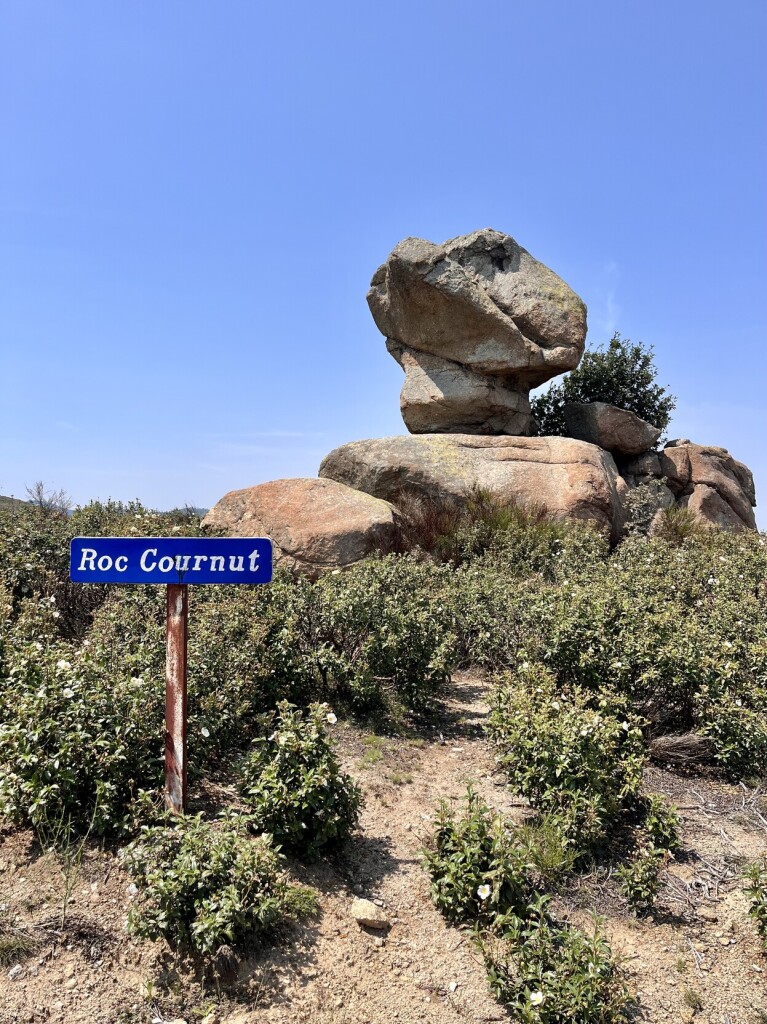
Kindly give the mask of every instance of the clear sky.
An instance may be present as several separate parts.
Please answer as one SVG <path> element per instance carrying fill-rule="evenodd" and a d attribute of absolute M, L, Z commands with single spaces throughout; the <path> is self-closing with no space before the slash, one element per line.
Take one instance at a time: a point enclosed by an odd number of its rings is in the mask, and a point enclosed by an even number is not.
<path fill-rule="evenodd" d="M 400 239 L 412 234 L 438 242 L 488 225 L 506 232 L 564 278 L 589 306 L 589 345 L 607 340 L 613 331 L 654 346 L 661 379 L 680 399 L 670 434 L 723 445 L 752 467 L 767 510 L 765 287 L 767 279 L 767 71 L 767 4 L 762 0 L 518 0 L 259 3 L 255 0 L 134 2 L 3 0 L 0 4 L 0 492 L 19 495 L 39 478 L 76 499 L 139 497 L 150 506 L 211 505 L 228 490 L 286 476 L 315 475 L 322 456 L 341 442 L 405 432 L 397 405 L 402 373 L 387 352 L 364 302 L 370 276 Z"/>

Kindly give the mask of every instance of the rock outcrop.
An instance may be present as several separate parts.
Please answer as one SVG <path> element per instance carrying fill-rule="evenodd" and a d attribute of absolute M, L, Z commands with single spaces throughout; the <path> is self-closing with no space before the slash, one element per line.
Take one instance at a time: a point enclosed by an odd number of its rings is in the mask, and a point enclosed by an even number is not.
<path fill-rule="evenodd" d="M 756 503 L 753 477 L 748 467 L 734 459 L 725 448 L 713 446 L 703 446 L 681 439 L 668 443 L 661 453 L 650 452 L 620 464 L 620 470 L 630 488 L 654 480 L 662 481 L 672 494 L 677 505 L 691 509 L 699 520 L 705 524 L 729 530 L 756 529 L 753 507 Z"/>
<path fill-rule="evenodd" d="M 590 402 L 588 403 L 569 403 L 564 406 L 563 412 L 569 436 L 594 444 L 616 455 L 631 456 L 647 452 L 655 446 L 662 431 L 630 411 L 603 402 Z"/>
<path fill-rule="evenodd" d="M 398 514 L 391 505 L 368 494 L 329 479 L 295 478 L 274 481 L 228 493 L 211 509 L 202 522 L 203 528 L 216 528 L 234 537 L 267 536 L 273 541 L 275 562 L 284 562 L 314 579 L 325 571 L 346 567 L 369 555 L 375 548 L 394 546 L 398 535 Z"/>
<path fill-rule="evenodd" d="M 590 521 L 618 543 L 630 518 L 634 529 L 652 530 L 666 508 L 689 508 L 702 523 L 727 530 L 755 529 L 753 477 L 748 469 L 722 448 L 692 444 L 686 437 L 668 442 L 662 453 L 654 450 L 661 431 L 630 412 L 605 403 L 572 403 L 563 410 L 571 437 L 531 437 L 530 389 L 578 365 L 586 339 L 586 306 L 565 283 L 506 234 L 486 229 L 436 245 L 417 237 L 403 240 L 373 276 L 367 302 L 390 352 L 406 372 L 399 405 L 410 435 L 351 442 L 333 450 L 322 462 L 319 479 L 280 480 L 226 494 L 202 521 L 205 527 L 218 528 L 232 536 L 268 536 L 274 543 L 275 558 L 310 576 L 351 565 L 377 549 L 395 550 L 403 539 L 397 502 L 408 493 L 458 505 L 475 486 L 523 507 L 543 508 L 554 517 Z M 630 495 L 632 489 L 648 485 L 647 490 Z"/>
<path fill-rule="evenodd" d="M 480 437 L 473 435 L 435 434 L 416 436 L 408 435 L 352 442 L 335 449 L 322 462 L 319 476 L 351 486 L 394 504 L 404 491 L 460 503 L 474 485 L 525 506 L 542 506 L 556 517 L 588 520 L 607 530 L 614 542 L 620 537 L 623 525 L 622 498 L 627 489 L 610 454 L 590 444 L 568 438 Z"/>
<path fill-rule="evenodd" d="M 748 467 L 734 459 L 726 449 L 716 446 L 704 446 L 690 443 L 684 445 L 680 444 L 664 449 L 659 458 L 662 473 L 679 504 L 689 507 L 704 521 L 729 529 L 756 528 L 753 508 L 756 503 L 753 477 Z"/>
<path fill-rule="evenodd" d="M 438 245 L 412 237 L 399 243 L 373 277 L 367 299 L 376 324 L 387 339 L 387 347 L 406 372 L 400 405 L 406 426 L 413 433 L 525 434 L 530 433 L 529 390 L 576 366 L 583 352 L 586 332 L 586 308 L 582 301 L 555 273 L 536 260 L 509 236 L 488 228 Z"/>

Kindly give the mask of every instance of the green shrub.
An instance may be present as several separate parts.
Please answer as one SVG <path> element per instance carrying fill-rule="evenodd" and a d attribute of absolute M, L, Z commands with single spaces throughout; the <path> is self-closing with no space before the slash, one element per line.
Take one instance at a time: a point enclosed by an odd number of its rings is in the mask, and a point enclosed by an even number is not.
<path fill-rule="evenodd" d="M 517 839 L 530 870 L 543 885 L 554 885 L 573 871 L 577 858 L 577 850 L 573 848 L 571 839 L 558 816 L 544 814 L 518 828 Z"/>
<path fill-rule="evenodd" d="M 145 826 L 127 851 L 126 866 L 139 892 L 127 923 L 131 933 L 154 940 L 163 938 L 173 946 L 205 954 L 214 954 L 224 945 L 239 947 L 271 930 L 286 913 L 290 902 L 290 891 L 283 869 L 283 859 L 273 846 L 270 836 L 251 837 L 247 822 L 234 816 L 212 823 L 198 816 L 176 818 L 173 823 Z"/>
<path fill-rule="evenodd" d="M 585 352 L 578 367 L 564 376 L 560 382 L 551 385 L 545 393 L 534 398 L 531 404 L 533 416 L 538 424 L 538 433 L 542 436 L 568 436 L 562 407 L 568 403 L 604 402 L 630 411 L 665 432 L 677 400 L 656 382 L 657 372 L 653 356 L 653 348 L 621 339 L 620 334 L 615 332 L 607 347 Z"/>
<path fill-rule="evenodd" d="M 661 887 L 660 872 L 665 860 L 666 855 L 664 851 L 652 845 L 648 845 L 637 852 L 630 865 L 625 865 L 619 868 L 617 873 L 622 885 L 624 895 L 631 910 L 639 916 L 649 913 L 653 906 L 655 898 Z"/>
<path fill-rule="evenodd" d="M 252 820 L 255 827 L 272 835 L 279 844 L 304 855 L 313 856 L 323 849 L 346 839 L 356 826 L 362 799 L 360 790 L 349 776 L 343 773 L 326 731 L 326 723 L 336 721 L 336 716 L 326 706 L 313 705 L 304 713 L 287 702 L 281 702 L 271 723 L 273 730 L 268 738 L 257 739 L 252 753 L 245 759 L 240 768 L 241 789 L 252 811 Z"/>
<path fill-rule="evenodd" d="M 711 532 L 701 521 L 691 509 L 674 505 L 661 510 L 654 522 L 652 532 L 655 538 L 665 542 L 674 547 L 679 547 L 690 541 L 705 542 L 706 534 Z"/>
<path fill-rule="evenodd" d="M 161 695 L 146 690 L 139 680 L 124 675 L 111 678 L 91 659 L 87 645 L 78 649 L 53 635 L 50 602 L 27 603 L 14 630 L 5 638 L 3 677 L 0 687 L 0 813 L 17 822 L 26 822 L 41 831 L 52 821 L 69 821 L 74 831 L 100 836 L 126 830 L 130 821 L 130 805 L 143 789 L 156 787 L 161 781 L 163 721 Z"/>
<path fill-rule="evenodd" d="M 644 743 L 639 721 L 630 710 L 628 700 L 608 690 L 592 692 L 577 687 L 561 688 L 550 672 L 538 664 L 523 664 L 516 675 L 509 675 L 495 691 L 488 731 L 496 746 L 498 762 L 514 788 L 528 798 L 533 806 L 556 817 L 581 853 L 594 848 L 615 825 L 622 810 L 637 801 L 645 759 Z"/>
<path fill-rule="evenodd" d="M 653 733 L 709 730 L 724 767 L 743 774 L 759 774 L 764 723 L 764 694 L 767 675 L 767 622 L 762 612 L 767 595 L 767 550 L 763 536 L 711 534 L 702 541 L 689 541 L 679 548 L 662 541 L 628 538 L 609 559 L 585 564 L 580 571 L 568 571 L 553 583 L 527 589 L 515 620 L 519 657 L 544 662 L 563 686 L 576 685 L 597 691 L 606 684 L 629 697 L 636 710 L 652 724 Z M 749 724 L 734 708 L 755 712 Z M 722 704 L 722 728 L 716 730 Z"/>
<path fill-rule="evenodd" d="M 64 510 L 44 504 L 20 504 L 0 510 L 0 580 L 11 594 L 14 614 L 24 599 L 54 598 L 57 614 L 57 631 L 65 637 L 82 639 L 95 611 L 114 588 L 93 584 L 73 584 L 69 579 L 69 545 L 73 536 L 123 536 L 138 535 L 161 536 L 173 533 L 199 535 L 199 520 L 191 512 L 161 513 L 147 510 L 137 501 L 126 504 L 110 501 L 105 503 L 93 502 L 74 510 L 69 517 Z"/>
<path fill-rule="evenodd" d="M 706 690 L 700 695 L 699 703 L 698 722 L 702 732 L 712 741 L 715 761 L 721 766 L 726 776 L 734 782 L 742 779 L 760 781 L 767 778 L 767 686 L 740 687 L 733 692 L 720 694 L 710 699 Z"/>
<path fill-rule="evenodd" d="M 749 913 L 756 923 L 757 932 L 761 939 L 766 954 L 767 952 L 767 855 L 748 867 L 746 873 L 748 884 L 745 891 L 750 899 Z"/>
<path fill-rule="evenodd" d="M 459 818 L 446 802 L 442 801 L 435 822 L 435 830 L 424 853 L 425 865 L 431 877 L 431 894 L 433 902 L 448 919 L 455 922 L 476 921 L 491 925 L 499 915 L 524 913 L 533 891 L 526 870 L 524 852 L 503 817 L 492 812 L 476 793 L 469 789 L 464 814 Z"/>
<path fill-rule="evenodd" d="M 452 614 L 442 597 L 442 588 L 449 579 L 450 569 L 427 564 L 407 556 L 389 556 L 360 563 L 342 573 L 325 575 L 315 583 L 297 578 L 285 592 L 281 608 L 283 628 L 274 641 L 273 660 L 283 658 L 289 680 L 295 680 L 297 674 L 314 695 L 347 705 L 359 712 L 387 709 L 423 712 L 431 706 L 439 688 L 448 678 L 456 656 Z"/>
<path fill-rule="evenodd" d="M 680 837 L 679 833 L 681 822 L 677 811 L 661 797 L 657 796 L 642 797 L 644 816 L 643 828 L 649 839 L 651 845 L 662 851 L 674 851 L 680 848 Z"/>
<path fill-rule="evenodd" d="M 557 925 L 546 913 L 546 897 L 541 897 L 527 918 L 510 921 L 502 937 L 486 936 L 481 945 L 490 984 L 495 996 L 513 1012 L 513 1020 L 529 1024 L 615 1024 L 629 1020 L 630 1000 L 625 985 L 606 939 L 597 928 L 590 936 L 569 925 Z"/>

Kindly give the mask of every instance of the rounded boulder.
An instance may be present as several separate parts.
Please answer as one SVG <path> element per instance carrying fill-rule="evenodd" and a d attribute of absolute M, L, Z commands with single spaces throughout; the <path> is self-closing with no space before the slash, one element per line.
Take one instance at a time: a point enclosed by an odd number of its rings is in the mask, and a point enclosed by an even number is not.
<path fill-rule="evenodd" d="M 269 537 L 273 542 L 275 562 L 286 564 L 313 578 L 326 572 L 352 565 L 378 549 L 392 547 L 396 542 L 399 530 L 397 511 L 387 502 L 330 479 L 294 478 L 274 481 L 226 493 L 202 521 L 203 528 L 220 530 L 232 537 Z"/>

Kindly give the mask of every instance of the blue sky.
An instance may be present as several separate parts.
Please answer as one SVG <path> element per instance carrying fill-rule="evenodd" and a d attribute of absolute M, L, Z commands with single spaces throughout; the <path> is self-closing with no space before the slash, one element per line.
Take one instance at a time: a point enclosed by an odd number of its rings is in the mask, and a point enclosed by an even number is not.
<path fill-rule="evenodd" d="M 284 476 L 315 475 L 323 454 L 347 440 L 405 432 L 397 407 L 401 376 L 366 308 L 369 277 L 399 239 L 414 234 L 437 242 L 487 225 L 505 231 L 568 281 L 589 306 L 589 345 L 605 341 L 613 331 L 654 346 L 661 379 L 680 398 L 671 434 L 725 446 L 754 469 L 758 492 L 767 494 L 765 294 L 767 263 L 767 73 L 767 6 L 762 0 L 637 2 L 550 0 L 461 3 L 452 0 L 373 3 L 140 2 L 123 3 L 0 2 L 0 380 L 0 492 L 20 495 L 36 479 L 66 490 L 77 500 L 139 497 L 151 506 L 211 505 L 228 490 Z"/>

